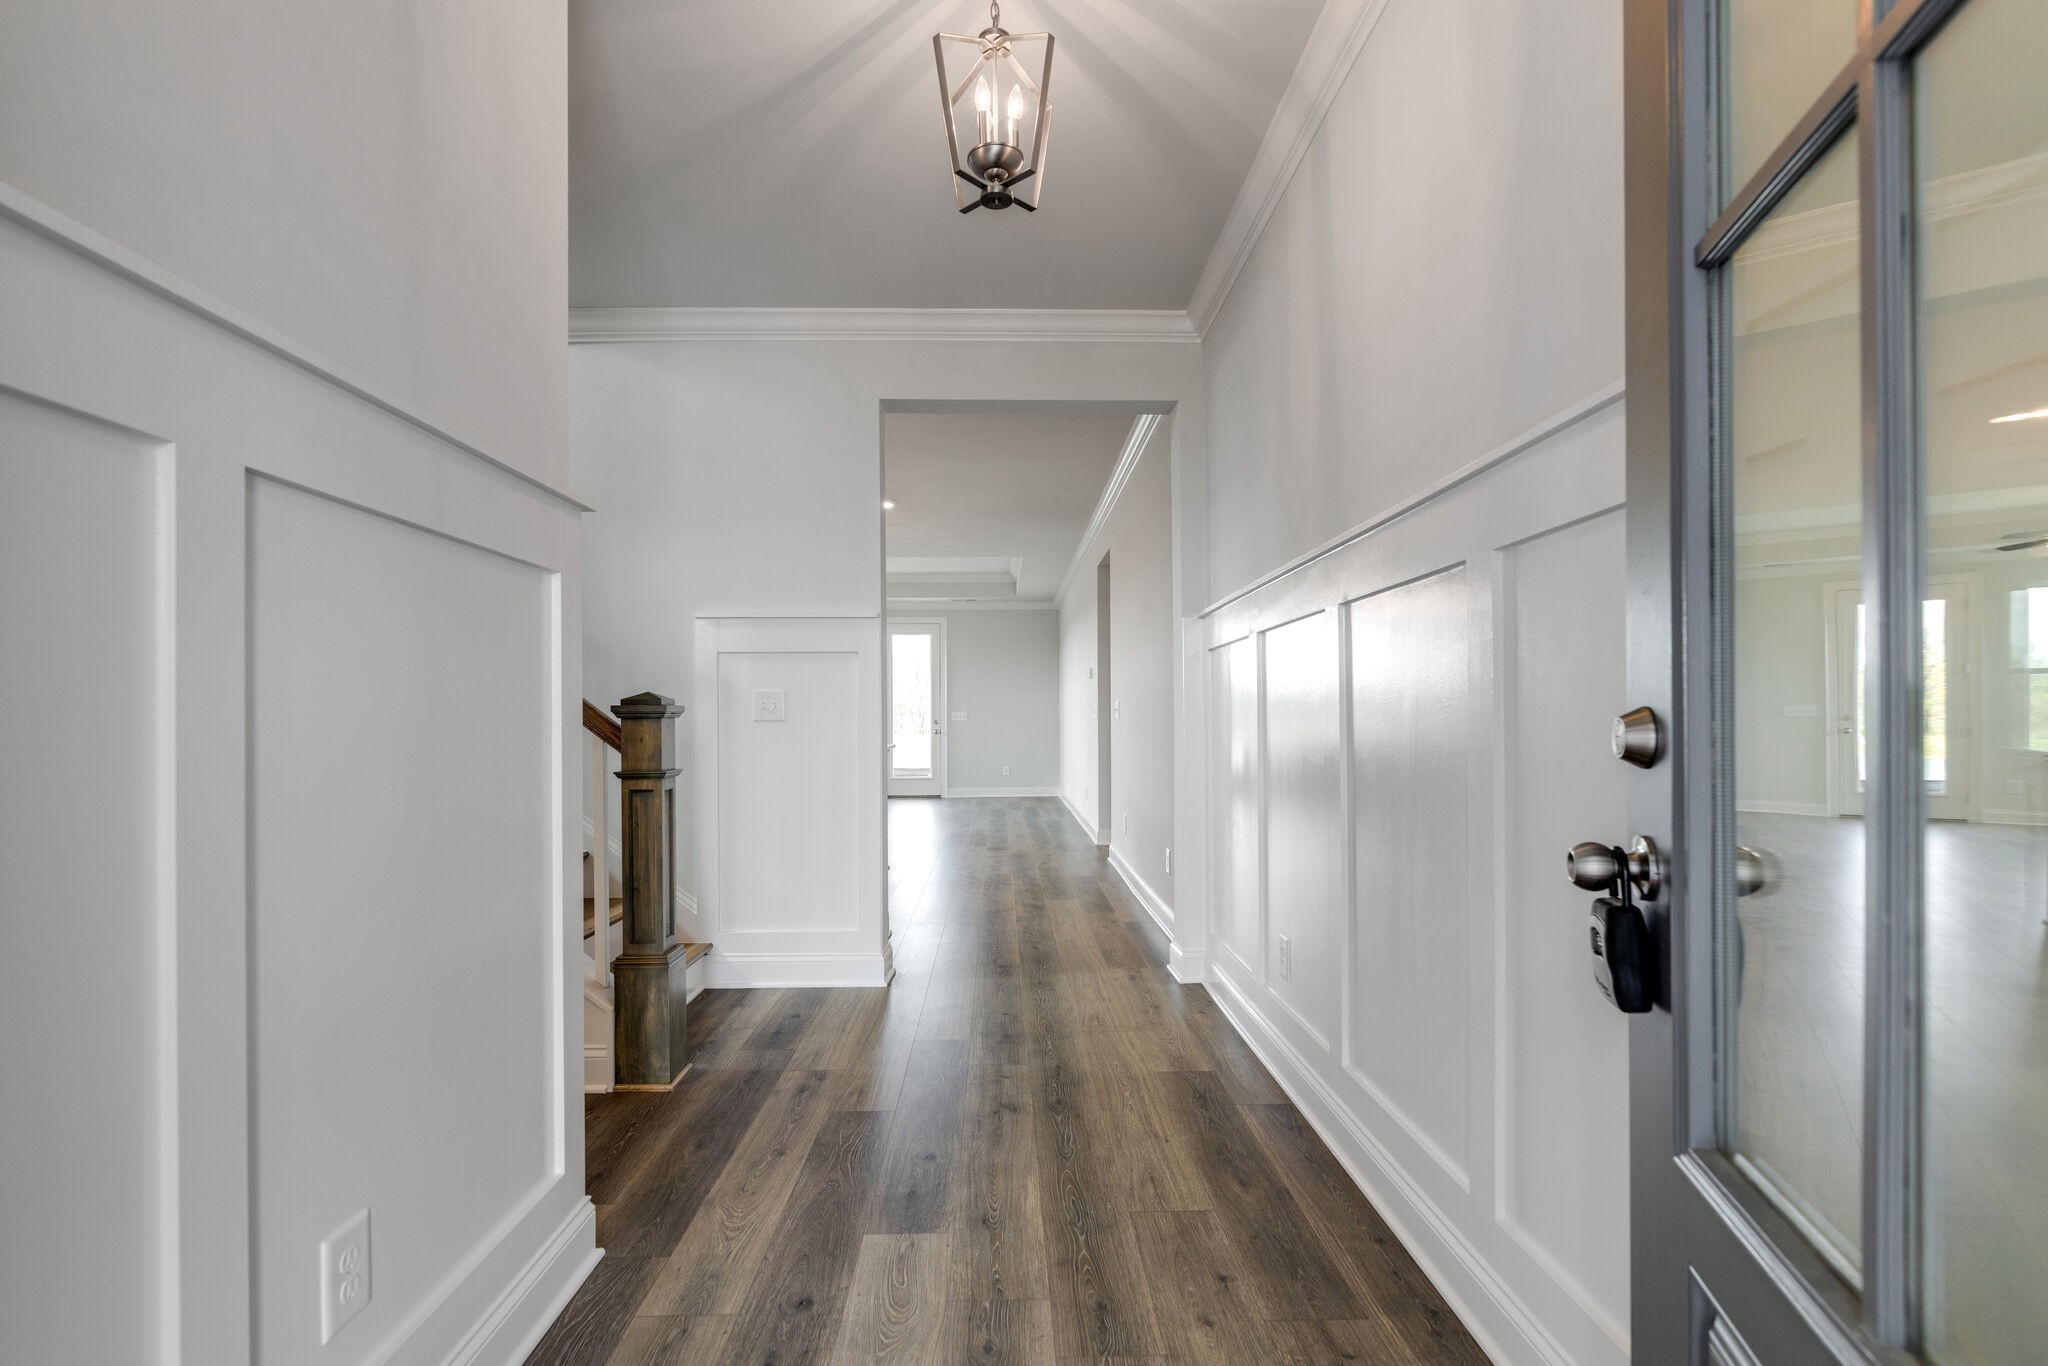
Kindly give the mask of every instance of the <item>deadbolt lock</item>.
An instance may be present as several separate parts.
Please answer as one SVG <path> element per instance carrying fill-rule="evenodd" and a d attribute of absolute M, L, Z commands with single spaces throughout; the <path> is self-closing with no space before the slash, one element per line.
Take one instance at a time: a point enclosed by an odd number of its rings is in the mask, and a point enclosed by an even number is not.
<path fill-rule="evenodd" d="M 1618 716 L 1613 723 L 1611 742 L 1613 755 L 1618 759 L 1640 768 L 1651 768 L 1661 756 L 1664 748 L 1662 726 L 1654 711 L 1647 707 L 1637 707 Z"/>

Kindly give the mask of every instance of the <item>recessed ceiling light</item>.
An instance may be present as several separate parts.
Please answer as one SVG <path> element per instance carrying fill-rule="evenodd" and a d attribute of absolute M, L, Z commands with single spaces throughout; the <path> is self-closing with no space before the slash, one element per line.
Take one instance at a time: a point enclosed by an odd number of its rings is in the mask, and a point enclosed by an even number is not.
<path fill-rule="evenodd" d="M 893 510 L 897 507 L 894 501 L 886 499 L 882 501 L 882 508 L 886 511 Z"/>
<path fill-rule="evenodd" d="M 2041 407 L 2033 410 L 2015 413 L 1991 419 L 1993 425 L 2031 420 L 2048 419 L 2048 407 Z"/>

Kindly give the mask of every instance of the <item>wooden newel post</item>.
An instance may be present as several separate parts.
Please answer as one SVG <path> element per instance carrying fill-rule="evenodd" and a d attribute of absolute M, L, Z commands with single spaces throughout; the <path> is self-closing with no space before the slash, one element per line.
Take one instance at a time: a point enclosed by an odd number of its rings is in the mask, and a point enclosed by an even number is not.
<path fill-rule="evenodd" d="M 621 798 L 623 866 L 622 879 L 624 949 L 614 961 L 616 1086 L 623 1089 L 668 1089 L 680 1077 L 687 1063 L 685 1020 L 686 985 L 685 947 L 674 934 L 675 822 L 674 720 L 685 710 L 670 698 L 649 692 L 624 699 L 612 710 L 622 723 Z"/>

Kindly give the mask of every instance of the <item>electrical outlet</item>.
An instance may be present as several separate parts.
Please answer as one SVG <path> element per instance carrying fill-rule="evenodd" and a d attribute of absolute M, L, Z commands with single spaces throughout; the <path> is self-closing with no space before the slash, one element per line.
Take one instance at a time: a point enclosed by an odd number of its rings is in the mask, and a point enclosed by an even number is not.
<path fill-rule="evenodd" d="M 370 1249 L 369 1211 L 365 1209 L 358 1212 L 320 1244 L 321 1344 L 326 1345 L 370 1300 L 372 1291 Z"/>
<path fill-rule="evenodd" d="M 1284 980 L 1291 980 L 1291 939 L 1283 934 L 1278 937 L 1278 968 L 1279 976 Z"/>
<path fill-rule="evenodd" d="M 1001 769 L 1002 776 L 1011 776 L 1011 767 L 1008 765 L 1003 765 Z"/>
<path fill-rule="evenodd" d="M 1112 721 L 1120 720 L 1120 699 L 1113 698 L 1112 707 Z"/>
<path fill-rule="evenodd" d="M 1124 834 L 1128 836 L 1130 832 L 1130 815 L 1127 809 L 1123 814 L 1122 819 L 1122 829 Z"/>
<path fill-rule="evenodd" d="M 1167 875 L 1171 875 L 1172 871 L 1172 847 L 1166 847 L 1164 854 L 1164 871 Z"/>
<path fill-rule="evenodd" d="M 752 692 L 753 710 L 753 720 L 757 722 L 782 722 L 786 720 L 786 689 L 757 689 Z"/>

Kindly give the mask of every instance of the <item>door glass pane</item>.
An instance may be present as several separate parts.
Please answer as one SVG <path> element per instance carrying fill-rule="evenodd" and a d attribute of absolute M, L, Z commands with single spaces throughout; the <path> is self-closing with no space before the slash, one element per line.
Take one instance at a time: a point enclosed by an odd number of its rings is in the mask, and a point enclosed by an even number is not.
<path fill-rule="evenodd" d="M 1930 731 L 1938 708 L 1946 717 L 1945 794 L 1930 794 L 1925 837 L 1923 1183 L 1926 1353 L 1941 1363 L 2035 1363 L 2048 1353 L 2048 954 L 2048 529 L 2048 76 L 2048 7 L 2035 0 L 1969 0 L 1917 60 L 1915 137 L 1920 290 L 1919 391 L 1930 585 L 1950 584 L 1949 613 L 1967 608 L 1968 625 L 1948 633 L 1948 648 L 1963 658 L 1947 670 L 1946 692 L 1928 697 Z"/>
<path fill-rule="evenodd" d="M 1721 203 L 1734 195 L 1762 165 L 1770 152 L 1786 137 L 1852 56 L 1857 38 L 1856 0 L 1725 0 L 1718 6 L 1722 24 L 1720 116 Z M 1853 162 L 1845 174 L 1845 190 L 1853 189 Z"/>
<path fill-rule="evenodd" d="M 1724 890 L 1719 950 L 1721 1142 L 1736 1163 L 1854 1285 L 1858 1260 L 1864 939 L 1863 830 L 1859 784 L 1862 516 L 1858 211 L 1853 195 L 1856 148 L 1852 129 L 1745 242 L 1726 269 L 1717 334 L 1722 419 L 1715 444 L 1725 484 L 1721 546 L 1734 552 L 1720 579 L 1732 598 L 1721 684 L 1731 735 L 1716 747 L 1733 762 L 1732 809 L 1722 813 L 1731 844 L 1756 852 L 1768 871 L 1764 889 L 1739 899 Z"/>
<path fill-rule="evenodd" d="M 932 774 L 933 750 L 932 727 L 934 637 L 926 633 L 891 633 L 892 769 L 898 777 L 927 777 Z"/>

